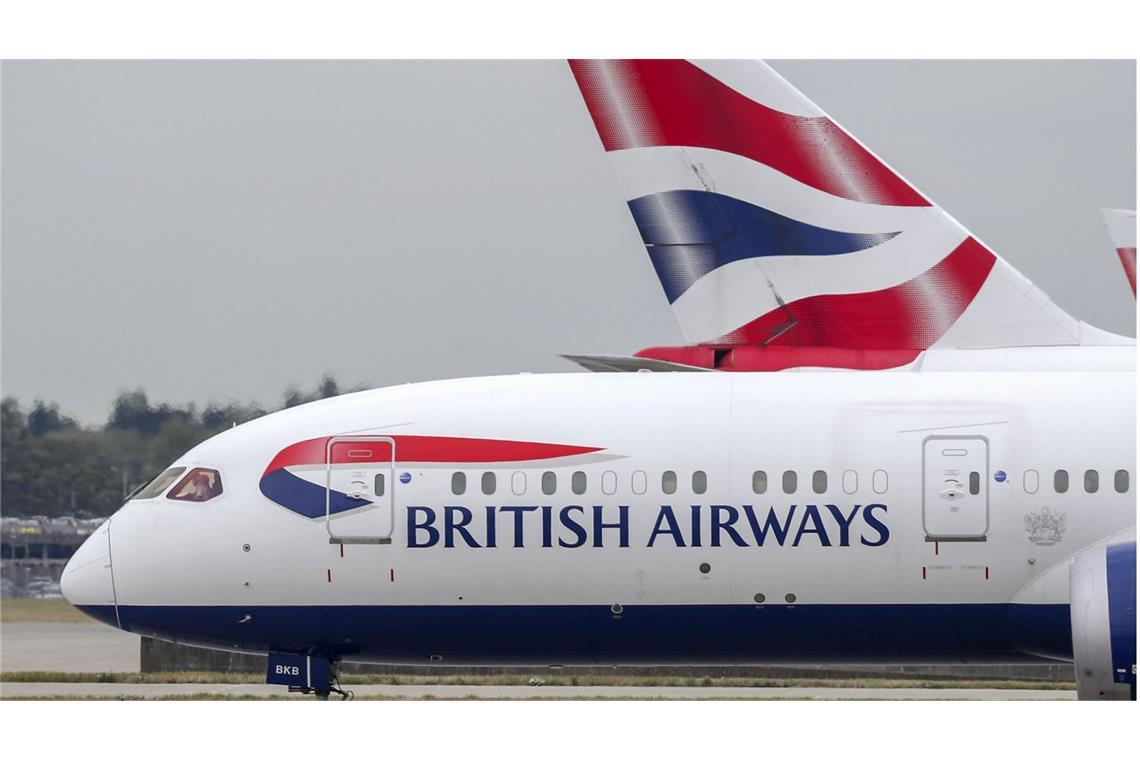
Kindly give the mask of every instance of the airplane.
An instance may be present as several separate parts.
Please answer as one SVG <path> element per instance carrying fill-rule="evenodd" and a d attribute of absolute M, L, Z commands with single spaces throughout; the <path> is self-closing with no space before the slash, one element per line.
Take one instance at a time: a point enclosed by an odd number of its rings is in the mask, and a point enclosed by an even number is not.
<path fill-rule="evenodd" d="M 122 505 L 70 559 L 60 583 L 67 600 L 94 618 L 127 631 L 193 645 L 268 654 L 267 681 L 322 698 L 339 693 L 340 662 L 528 666 L 673 664 L 1074 662 L 1079 698 L 1135 700 L 1135 341 L 1079 323 L 831 121 L 766 65 L 757 62 L 573 61 L 570 66 L 611 154 L 636 168 L 630 201 L 690 338 L 769 335 L 794 372 L 639 372 L 520 375 L 417 383 L 359 392 L 283 410 L 225 431 L 190 450 Z M 735 229 L 745 247 L 708 245 L 717 230 Z M 854 363 L 895 371 L 837 371 Z"/>
<path fill-rule="evenodd" d="M 1102 209 L 1101 213 L 1116 252 L 1118 256 L 1134 297 L 1136 296 L 1136 210 Z"/>

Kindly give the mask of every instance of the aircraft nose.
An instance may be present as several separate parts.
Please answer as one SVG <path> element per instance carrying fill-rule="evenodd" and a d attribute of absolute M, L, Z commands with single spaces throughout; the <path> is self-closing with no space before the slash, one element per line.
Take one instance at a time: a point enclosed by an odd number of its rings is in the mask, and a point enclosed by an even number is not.
<path fill-rule="evenodd" d="M 110 536 L 111 520 L 107 519 L 78 549 L 65 566 L 60 583 L 61 591 L 69 603 L 97 620 L 117 627 L 118 623 L 113 579 Z"/>

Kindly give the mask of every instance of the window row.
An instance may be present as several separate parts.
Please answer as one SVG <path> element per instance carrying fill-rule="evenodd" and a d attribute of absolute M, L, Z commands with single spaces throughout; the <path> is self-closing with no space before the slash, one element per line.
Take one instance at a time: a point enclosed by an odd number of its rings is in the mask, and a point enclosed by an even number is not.
<path fill-rule="evenodd" d="M 785 470 L 780 477 L 780 487 L 784 494 L 795 494 L 799 489 L 799 474 L 793 470 Z M 811 473 L 810 484 L 812 492 L 816 494 L 823 494 L 828 491 L 829 483 L 828 473 L 823 470 L 816 470 Z M 840 480 L 843 491 L 848 494 L 852 494 L 859 490 L 859 476 L 855 470 L 844 470 Z M 752 476 L 752 489 L 755 494 L 761 495 L 767 493 L 769 486 L 768 472 L 757 469 Z M 871 488 L 877 495 L 886 493 L 888 485 L 888 476 L 886 471 L 880 469 L 873 472 L 871 478 Z"/>
<path fill-rule="evenodd" d="M 1056 469 L 1053 474 L 1053 489 L 1055 493 L 1062 494 L 1069 492 L 1070 487 L 1070 479 L 1069 472 L 1064 469 Z M 1084 471 L 1083 478 L 1083 488 L 1086 493 L 1097 493 L 1100 488 L 1100 475 L 1098 470 L 1090 469 Z M 1026 493 L 1033 494 L 1037 493 L 1040 487 L 1040 476 L 1037 470 L 1029 469 L 1023 473 L 1023 488 Z M 1125 469 L 1117 469 L 1113 475 L 1113 489 L 1118 493 L 1127 493 L 1130 488 L 1130 473 Z"/>
<path fill-rule="evenodd" d="M 558 489 L 558 474 L 552 471 L 546 471 L 541 475 L 540 485 L 543 495 L 554 495 Z M 588 478 L 584 471 L 574 471 L 570 477 L 570 491 L 578 496 L 587 492 Z M 693 494 L 704 494 L 709 486 L 706 472 L 698 470 L 691 474 L 690 485 Z M 493 495 L 497 489 L 497 473 L 488 471 L 483 473 L 480 478 L 480 491 L 486 495 Z M 675 494 L 678 486 L 678 477 L 675 471 L 668 470 L 663 473 L 661 479 L 661 491 L 666 494 Z M 631 488 L 634 493 L 639 495 L 647 493 L 648 479 L 645 471 L 634 471 L 631 477 Z M 611 495 L 617 491 L 617 474 L 611 470 L 602 473 L 600 486 L 603 493 Z M 527 488 L 526 473 L 518 471 L 511 474 L 510 481 L 511 492 L 517 495 L 523 495 Z M 451 490 L 454 495 L 463 495 L 467 490 L 467 474 L 463 472 L 453 472 L 451 479 Z"/>

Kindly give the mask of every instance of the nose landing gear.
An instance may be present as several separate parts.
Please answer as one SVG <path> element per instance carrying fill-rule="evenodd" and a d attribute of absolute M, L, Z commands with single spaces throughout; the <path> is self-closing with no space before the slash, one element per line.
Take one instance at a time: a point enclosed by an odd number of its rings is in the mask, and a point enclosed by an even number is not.
<path fill-rule="evenodd" d="M 328 701 L 332 693 L 340 696 L 341 701 L 353 699 L 354 693 L 350 690 L 345 690 L 341 688 L 337 663 L 333 663 L 330 672 L 330 680 L 323 688 L 316 686 L 304 686 L 290 685 L 287 690 L 291 693 L 313 694 L 318 701 Z"/>
<path fill-rule="evenodd" d="M 266 682 L 272 684 L 286 685 L 290 693 L 314 694 L 318 700 L 328 700 L 331 693 L 337 694 L 344 700 L 353 698 L 353 692 L 341 688 L 337 664 L 321 656 L 279 653 L 269 653 Z"/>

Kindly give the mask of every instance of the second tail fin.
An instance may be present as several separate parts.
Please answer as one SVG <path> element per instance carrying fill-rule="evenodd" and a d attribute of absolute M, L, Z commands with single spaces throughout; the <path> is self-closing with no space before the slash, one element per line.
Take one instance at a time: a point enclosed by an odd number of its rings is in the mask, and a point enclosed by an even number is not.
<path fill-rule="evenodd" d="M 1114 248 L 1116 251 L 1134 296 L 1136 296 L 1136 210 L 1101 209 L 1101 212 Z"/>

